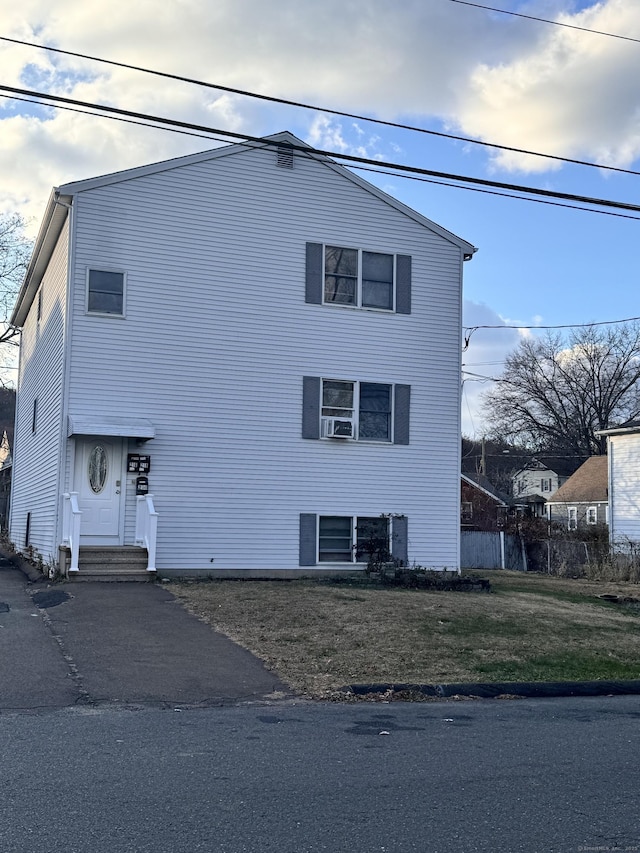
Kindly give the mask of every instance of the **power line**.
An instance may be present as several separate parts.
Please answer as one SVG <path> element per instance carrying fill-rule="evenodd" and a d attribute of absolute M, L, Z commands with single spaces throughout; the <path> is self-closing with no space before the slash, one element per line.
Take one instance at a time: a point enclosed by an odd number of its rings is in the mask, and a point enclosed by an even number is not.
<path fill-rule="evenodd" d="M 640 39 L 613 33 L 606 32 L 563 22 L 506 10 L 466 0 L 448 0 L 452 2 L 467 6 L 495 12 L 502 14 L 521 18 L 585 32 L 589 33 L 632 42 L 636 43 L 640 43 Z"/>
<path fill-rule="evenodd" d="M 403 175 L 396 172 L 362 166 L 351 166 L 354 171 L 371 172 L 398 178 L 468 191 L 539 204 L 547 205 L 602 215 L 634 220 L 638 221 L 640 217 L 615 212 L 608 210 L 597 210 L 579 205 L 551 201 L 547 199 L 530 198 L 510 193 L 476 187 L 469 187 L 445 181 L 411 175 Z"/>
<path fill-rule="evenodd" d="M 525 186 L 460 175 L 432 170 L 320 149 L 312 148 L 304 144 L 286 143 L 290 149 L 309 156 L 329 157 L 335 160 L 389 168 L 398 172 L 459 181 L 477 186 L 490 187 L 532 195 L 565 200 L 598 207 L 603 207 L 640 213 L 639 205 L 607 199 L 596 198 Z M 15 87 L 0 85 L 0 91 L 52 101 L 56 104 L 63 103 L 111 114 L 150 121 L 166 126 L 182 128 L 221 135 L 227 138 L 273 147 L 278 144 L 261 137 L 213 128 L 197 124 L 104 105 Z"/>
<path fill-rule="evenodd" d="M 575 324 L 545 325 L 505 325 L 507 324 L 466 326 L 462 328 L 473 331 L 480 329 L 510 329 L 545 330 L 575 328 L 587 328 L 606 325 L 613 325 L 637 321 L 640 321 L 640 316 L 623 319 Z"/>
<path fill-rule="evenodd" d="M 600 215 L 639 221 L 640 217 L 608 210 L 598 210 L 568 203 L 556 202 L 546 199 L 531 198 L 520 195 L 472 186 L 465 186 L 458 183 L 396 172 L 389 170 L 363 166 L 351 166 L 353 171 L 366 172 L 456 189 L 518 200 L 530 203 L 541 204 Z M 148 122 L 130 119 L 115 115 L 104 115 L 90 110 L 57 104 L 53 106 L 31 98 L 0 95 L 5 98 L 76 113 L 126 123 L 157 130 L 162 130 L 203 139 L 223 142 L 227 142 L 226 138 L 209 133 L 201 133 L 164 126 L 156 125 Z M 237 144 L 246 144 L 248 148 L 256 146 L 240 142 Z"/>
<path fill-rule="evenodd" d="M 615 325 L 637 321 L 640 321 L 640 317 L 632 317 L 625 319 L 576 324 L 542 325 L 511 325 L 503 324 L 489 325 L 463 326 L 463 330 L 469 334 L 464 334 L 464 345 L 462 349 L 463 353 L 467 351 L 470 345 L 471 338 L 474 333 L 480 329 L 539 330 L 573 329 L 584 328 L 588 328 L 598 326 Z"/>
<path fill-rule="evenodd" d="M 543 158 L 573 165 L 577 165 L 625 174 L 640 175 L 638 171 L 529 150 L 442 132 L 411 125 L 380 119 L 365 115 L 343 111 L 302 102 L 262 94 L 162 71 L 54 47 L 12 38 L 0 35 L 0 41 L 4 41 L 60 54 L 88 60 L 157 76 L 164 78 L 277 104 L 310 110 L 393 128 L 410 131 L 508 152 Z"/>

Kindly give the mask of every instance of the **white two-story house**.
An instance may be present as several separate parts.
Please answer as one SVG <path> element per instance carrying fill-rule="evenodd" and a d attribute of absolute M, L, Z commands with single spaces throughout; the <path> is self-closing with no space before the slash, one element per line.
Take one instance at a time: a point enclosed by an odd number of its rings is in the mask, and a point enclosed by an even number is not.
<path fill-rule="evenodd" d="M 70 571 L 83 573 L 83 546 L 143 547 L 149 551 L 148 568 L 164 575 L 260 575 L 353 569 L 363 565 L 363 540 L 373 535 L 387 539 L 391 553 L 403 561 L 439 569 L 459 567 L 461 286 L 463 264 L 476 249 L 326 157 L 314 153 L 289 133 L 281 133 L 256 144 L 238 144 L 58 187 L 51 196 L 11 322 L 22 330 L 9 535 L 16 548 L 55 568 L 63 552 Z"/>

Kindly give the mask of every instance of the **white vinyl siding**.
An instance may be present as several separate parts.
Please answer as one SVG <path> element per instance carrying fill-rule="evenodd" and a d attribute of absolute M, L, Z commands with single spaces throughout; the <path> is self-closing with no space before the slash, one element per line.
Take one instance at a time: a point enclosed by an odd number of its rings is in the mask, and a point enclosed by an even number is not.
<path fill-rule="evenodd" d="M 640 432 L 623 435 L 613 435 L 609 437 L 609 518 L 610 536 L 612 543 L 624 546 L 631 542 L 636 544 L 640 543 L 640 474 Z"/>
<path fill-rule="evenodd" d="M 12 474 L 12 491 L 10 509 L 10 539 L 20 548 L 24 546 L 27 516 L 30 512 L 30 544 L 45 562 L 57 559 L 58 536 L 56 528 L 60 488 L 60 443 L 62 409 L 64 332 L 66 309 L 66 287 L 68 256 L 68 221 L 60 236 L 36 298 L 26 319 L 22 333 Z"/>
<path fill-rule="evenodd" d="M 459 399 L 462 254 L 458 246 L 318 162 L 297 155 L 295 170 L 277 169 L 272 151 L 248 151 L 82 192 L 76 197 L 77 239 L 73 287 L 74 337 L 70 371 L 69 413 L 123 414 L 152 420 L 157 436 L 144 447 L 153 459 L 149 483 L 159 515 L 157 564 L 160 570 L 291 569 L 299 565 L 299 514 L 367 516 L 396 513 L 411 517 L 409 560 L 434 568 L 457 568 L 459 527 Z M 311 442 L 301 439 L 302 376 L 345 376 L 345 370 L 362 382 L 411 385 L 411 445 Z M 403 253 L 412 257 L 412 313 L 337 311 L 305 303 L 305 246 L 307 241 L 375 247 L 381 252 Z M 85 314 L 86 268 L 93 265 L 127 271 L 126 318 L 120 322 Z M 127 476 L 125 542 L 133 541 L 133 479 Z M 439 500 L 426 500 L 426 486 Z M 68 444 L 68 477 L 73 443 Z"/>

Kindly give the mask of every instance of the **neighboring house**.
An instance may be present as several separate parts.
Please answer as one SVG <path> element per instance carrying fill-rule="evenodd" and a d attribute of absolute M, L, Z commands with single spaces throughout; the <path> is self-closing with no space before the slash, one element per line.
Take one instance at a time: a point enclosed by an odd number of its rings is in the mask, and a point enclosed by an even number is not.
<path fill-rule="evenodd" d="M 508 508 L 507 500 L 496 491 L 485 476 L 478 474 L 474 475 L 462 473 L 461 478 L 461 526 L 463 530 L 478 530 L 493 531 L 501 529 L 504 525 L 507 516 Z"/>
<path fill-rule="evenodd" d="M 608 523 L 608 461 L 607 456 L 594 456 L 586 460 L 580 467 L 555 493 L 547 502 L 547 515 L 550 521 L 564 525 L 569 531 Z"/>
<path fill-rule="evenodd" d="M 254 144 L 238 144 L 58 187 L 52 193 L 11 322 L 22 330 L 9 538 L 18 550 L 38 554 L 45 563 L 58 563 L 60 545 L 83 545 L 152 547 L 157 523 L 157 549 L 149 567 L 162 574 L 239 575 L 350 569 L 364 565 L 365 539 L 384 537 L 396 558 L 438 569 L 459 567 L 460 447 L 460 348 L 462 267 L 475 248 L 324 156 L 315 155 L 291 134 L 281 133 Z"/>
<path fill-rule="evenodd" d="M 578 460 L 548 456 L 541 456 L 533 458 L 513 475 L 512 479 L 513 495 L 514 504 L 517 510 L 538 517 L 546 516 L 546 503 L 576 470 L 580 463 Z"/>
<path fill-rule="evenodd" d="M 12 458 L 9 440 L 5 429 L 0 445 L 0 531 L 6 533 L 8 521 L 9 501 L 11 488 Z"/>
<path fill-rule="evenodd" d="M 608 456 L 609 539 L 612 545 L 637 547 L 640 543 L 640 420 L 631 420 L 617 427 L 601 431 L 597 435 L 607 436 Z"/>

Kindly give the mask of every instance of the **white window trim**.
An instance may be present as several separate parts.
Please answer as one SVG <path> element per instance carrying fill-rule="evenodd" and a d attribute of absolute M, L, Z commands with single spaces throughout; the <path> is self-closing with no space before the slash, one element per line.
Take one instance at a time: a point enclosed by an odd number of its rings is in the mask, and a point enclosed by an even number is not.
<path fill-rule="evenodd" d="M 127 280 L 127 274 L 125 270 L 119 268 L 106 266 L 98 264 L 91 264 L 86 267 L 85 284 L 85 313 L 87 316 L 104 317 L 119 319 L 126 319 Z M 93 311 L 89 310 L 89 279 L 91 271 L 116 273 L 123 276 L 122 313 L 105 312 Z"/>
<path fill-rule="evenodd" d="M 339 245 L 335 243 L 322 243 L 322 304 L 330 307 L 352 309 L 363 311 L 370 311 L 387 314 L 397 313 L 396 308 L 397 296 L 396 292 L 397 284 L 397 253 L 369 248 L 358 248 L 351 246 Z M 346 303 L 325 301 L 326 252 L 327 247 L 352 250 L 358 252 L 357 298 L 355 304 Z M 387 255 L 393 257 L 392 308 L 382 308 L 362 305 L 362 252 Z"/>
<path fill-rule="evenodd" d="M 597 506 L 588 506 L 586 514 L 586 520 L 587 524 L 592 525 L 596 525 L 598 520 L 598 511 Z M 590 515 L 593 514 L 593 520 L 590 520 Z"/>
<path fill-rule="evenodd" d="M 568 530 L 577 530 L 578 524 L 578 515 L 576 506 L 567 506 L 568 516 Z M 572 526 L 572 519 L 573 518 L 574 523 Z"/>
<path fill-rule="evenodd" d="M 320 566 L 345 565 L 366 565 L 367 560 L 356 561 L 357 531 L 357 522 L 358 518 L 377 518 L 378 516 L 362 514 L 360 516 L 337 513 L 319 513 L 317 516 L 316 531 L 316 565 Z M 346 518 L 351 519 L 351 549 L 352 559 L 349 561 L 320 561 L 320 520 L 325 517 Z M 388 545 L 388 550 L 391 551 L 391 545 L 393 533 L 392 526 L 392 519 L 388 518 L 387 523 Z"/>
<path fill-rule="evenodd" d="M 321 440 L 336 442 L 336 439 L 322 435 L 322 421 L 326 419 L 351 420 L 354 425 L 354 435 L 350 438 L 340 439 L 344 441 L 383 445 L 393 444 L 394 440 L 395 387 L 395 383 L 378 381 L 360 380 L 332 377 L 321 377 L 320 386 L 320 396 Z M 360 384 L 373 384 L 389 386 L 391 390 L 391 409 L 389 415 L 390 420 L 389 427 L 389 438 L 385 440 L 381 439 L 359 438 Z M 342 415 L 324 416 L 322 413 L 324 397 L 324 381 L 350 383 L 354 386 L 353 399 L 353 409 L 351 415 Z"/>

